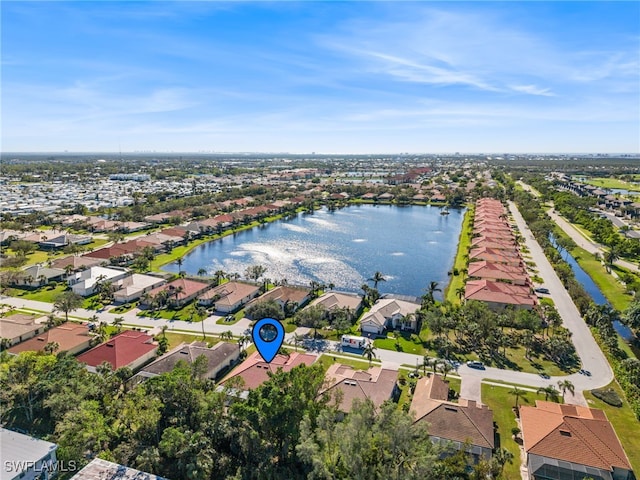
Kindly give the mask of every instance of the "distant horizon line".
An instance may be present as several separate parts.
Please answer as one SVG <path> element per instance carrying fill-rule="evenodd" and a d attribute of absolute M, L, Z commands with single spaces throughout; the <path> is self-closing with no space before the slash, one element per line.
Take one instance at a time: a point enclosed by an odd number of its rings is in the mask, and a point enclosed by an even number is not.
<path fill-rule="evenodd" d="M 0 151 L 0 155 L 21 155 L 28 154 L 32 155 L 53 154 L 82 155 L 90 154 L 95 155 L 144 155 L 155 154 L 164 155 L 168 154 L 211 155 L 291 155 L 300 156 L 304 155 L 311 156 L 345 155 L 346 156 L 378 156 L 395 155 L 399 156 L 418 155 L 474 155 L 478 156 L 491 155 L 496 155 L 500 156 L 509 155 L 566 155 L 613 156 L 617 155 L 640 156 L 640 152 L 529 152 L 500 152 L 496 151 L 492 152 L 464 152 L 460 151 L 418 152 L 362 152 L 358 153 L 336 152 L 316 152 L 252 151 L 149 151 L 140 150 L 128 151 L 46 151 Z"/>

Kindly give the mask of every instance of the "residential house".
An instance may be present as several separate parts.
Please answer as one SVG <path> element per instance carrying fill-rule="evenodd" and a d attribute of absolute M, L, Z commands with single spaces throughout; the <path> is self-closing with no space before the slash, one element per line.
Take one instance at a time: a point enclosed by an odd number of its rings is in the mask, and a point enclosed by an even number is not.
<path fill-rule="evenodd" d="M 308 306 L 321 305 L 330 313 L 340 309 L 347 309 L 355 316 L 358 314 L 362 306 L 362 297 L 354 294 L 349 294 L 331 291 L 325 293 L 311 302 Z"/>
<path fill-rule="evenodd" d="M 471 262 L 468 267 L 468 277 L 493 280 L 501 280 L 508 281 L 516 285 L 528 285 L 530 284 L 528 275 L 523 267 L 517 267 L 505 264 L 482 261 L 478 261 L 476 262 Z"/>
<path fill-rule="evenodd" d="M 604 411 L 583 406 L 559 404 L 545 401 L 537 400 L 535 406 L 520 406 L 520 416 L 522 435 L 528 473 L 531 480 L 555 480 L 592 478 L 596 480 L 636 480 L 631 465 L 617 436 Z M 632 429 L 637 427 L 629 425 Z"/>
<path fill-rule="evenodd" d="M 420 308 L 420 304 L 391 298 L 379 299 L 362 318 L 360 321 L 360 327 L 363 334 L 369 334 L 378 335 L 382 334 L 385 328 L 394 329 L 399 328 L 403 330 L 417 331 L 418 323 L 415 314 Z"/>
<path fill-rule="evenodd" d="M 309 289 L 282 285 L 274 288 L 266 292 L 260 296 L 249 302 L 248 306 L 252 305 L 259 302 L 264 302 L 272 300 L 276 302 L 285 312 L 287 308 L 291 308 L 291 311 L 295 311 L 300 307 L 304 306 L 310 298 L 311 293 Z"/>
<path fill-rule="evenodd" d="M 448 400 L 449 384 L 438 375 L 429 375 L 419 379 L 416 385 L 411 403 L 410 410 L 414 416 L 414 422 L 428 425 L 429 436 L 434 443 L 449 444 L 459 450 L 467 445 L 467 453 L 472 455 L 476 461 L 491 458 L 495 443 L 494 438 L 493 411 L 486 406 L 478 404 L 474 401 L 460 398 L 457 404 Z"/>
<path fill-rule="evenodd" d="M 96 283 L 102 281 L 107 281 L 114 282 L 123 278 L 129 275 L 128 271 L 121 269 L 96 266 L 73 274 L 68 277 L 67 281 L 74 293 L 83 296 L 88 296 L 94 294 Z"/>
<path fill-rule="evenodd" d="M 70 480 L 168 480 L 162 477 L 138 470 L 119 464 L 105 460 L 96 457 L 71 478 Z"/>
<path fill-rule="evenodd" d="M 326 372 L 325 378 L 328 386 L 321 391 L 320 396 L 330 396 L 330 403 L 340 402 L 337 406 L 339 410 L 345 413 L 349 413 L 355 400 L 370 400 L 377 410 L 385 401 L 398 399 L 399 391 L 397 383 L 398 371 L 387 369 L 376 366 L 371 367 L 367 370 L 356 370 L 351 367 L 337 363 L 333 363 Z"/>
<path fill-rule="evenodd" d="M 45 320 L 45 316 L 38 319 L 34 315 L 16 314 L 6 317 L 0 317 L 0 337 L 8 340 L 11 346 L 33 337 L 45 330 L 45 326 L 42 322 Z"/>
<path fill-rule="evenodd" d="M 57 460 L 56 455 L 57 445 L 53 443 L 0 427 L 0 458 L 2 458 L 2 466 L 0 473 L 0 480 L 27 480 L 46 479 L 52 477 L 56 474 Z"/>
<path fill-rule="evenodd" d="M 52 281 L 61 281 L 66 273 L 64 269 L 46 267 L 41 265 L 33 265 L 19 272 L 19 275 L 16 276 L 16 285 L 22 285 L 36 288 L 44 285 Z"/>
<path fill-rule="evenodd" d="M 518 267 L 523 265 L 522 260 L 517 250 L 498 250 L 487 248 L 472 248 L 469 253 L 469 260 L 470 262 L 483 260 L 494 263 L 501 263 Z"/>
<path fill-rule="evenodd" d="M 531 293 L 531 286 L 515 285 L 502 282 L 497 282 L 485 279 L 480 280 L 471 280 L 466 282 L 465 289 L 465 300 L 476 300 L 486 302 L 490 308 L 497 310 L 505 307 L 511 305 L 517 308 L 531 309 L 538 304 L 537 297 Z"/>
<path fill-rule="evenodd" d="M 86 245 L 92 242 L 93 238 L 89 235 L 80 235 L 65 233 L 60 235 L 46 238 L 39 242 L 40 248 L 49 250 L 63 248 L 69 245 Z"/>
<path fill-rule="evenodd" d="M 242 363 L 221 381 L 221 385 L 225 385 L 232 378 L 238 377 L 243 380 L 245 391 L 255 389 L 269 379 L 269 373 L 275 373 L 279 370 L 287 372 L 300 365 L 311 365 L 317 358 L 316 356 L 297 352 L 290 353 L 288 356 L 284 355 L 276 355 L 270 363 L 265 362 L 259 352 L 254 352 Z"/>
<path fill-rule="evenodd" d="M 95 371 L 95 368 L 106 362 L 115 370 L 122 367 L 128 367 L 134 370 L 146 363 L 154 357 L 158 346 L 153 341 L 153 337 L 145 333 L 131 330 L 125 330 L 104 343 L 97 346 L 77 357 L 78 361 L 87 364 L 87 368 L 91 371 Z"/>
<path fill-rule="evenodd" d="M 113 296 L 116 303 L 125 303 L 134 301 L 140 298 L 144 293 L 149 292 L 153 289 L 166 283 L 165 279 L 154 276 L 135 273 L 131 275 L 123 278 L 118 284 L 119 289 L 114 292 Z"/>
<path fill-rule="evenodd" d="M 77 354 L 89 348 L 92 337 L 89 333 L 87 326 L 82 324 L 67 322 L 60 325 L 46 330 L 8 349 L 8 353 L 16 355 L 24 351 L 44 351 L 46 345 L 50 343 L 58 344 L 58 348 L 57 352 L 67 352 L 73 355 Z"/>
<path fill-rule="evenodd" d="M 85 256 L 75 256 L 70 256 L 54 260 L 51 264 L 52 268 L 67 270 L 67 266 L 73 272 L 86 269 L 91 267 L 100 265 L 103 261 L 102 259 L 89 257 Z"/>
<path fill-rule="evenodd" d="M 216 343 L 213 347 L 209 348 L 205 342 L 194 342 L 190 344 L 183 343 L 176 348 L 162 356 L 143 368 L 137 375 L 148 378 L 172 371 L 178 362 L 182 361 L 191 364 L 200 356 L 204 356 L 207 361 L 207 369 L 204 374 L 204 378 L 215 379 L 230 368 L 238 361 L 240 353 L 240 349 L 238 345 L 225 342 Z"/>
<path fill-rule="evenodd" d="M 261 288 L 255 285 L 239 282 L 231 281 L 218 286 L 203 293 L 198 296 L 198 303 L 207 306 L 214 305 L 216 310 L 222 313 L 228 313 L 236 311 L 259 294 Z"/>
<path fill-rule="evenodd" d="M 205 292 L 211 288 L 211 284 L 182 278 L 179 278 L 167 284 L 155 288 L 149 291 L 148 293 L 150 297 L 154 297 L 164 291 L 167 291 L 167 303 L 172 306 L 177 307 L 181 307 Z"/>

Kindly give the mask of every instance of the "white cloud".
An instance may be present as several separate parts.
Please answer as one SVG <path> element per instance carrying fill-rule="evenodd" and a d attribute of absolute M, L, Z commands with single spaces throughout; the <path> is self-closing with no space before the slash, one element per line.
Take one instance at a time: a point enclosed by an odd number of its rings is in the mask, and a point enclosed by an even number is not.
<path fill-rule="evenodd" d="M 552 97 L 556 95 L 548 88 L 541 88 L 534 85 L 511 85 L 508 87 L 517 92 L 533 95 Z"/>

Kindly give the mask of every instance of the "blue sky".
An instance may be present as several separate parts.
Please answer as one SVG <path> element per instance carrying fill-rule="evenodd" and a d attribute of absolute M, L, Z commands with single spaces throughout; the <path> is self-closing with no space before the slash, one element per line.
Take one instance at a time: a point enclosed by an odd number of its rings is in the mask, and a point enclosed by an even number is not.
<path fill-rule="evenodd" d="M 330 153 L 437 152 L 640 152 L 640 2 L 259 2 L 2 2 L 2 151 L 178 151 Z"/>

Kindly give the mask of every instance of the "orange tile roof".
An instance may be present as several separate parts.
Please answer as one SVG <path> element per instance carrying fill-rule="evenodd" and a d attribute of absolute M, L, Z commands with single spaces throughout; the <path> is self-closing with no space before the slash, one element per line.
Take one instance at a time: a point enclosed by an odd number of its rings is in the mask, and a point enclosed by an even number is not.
<path fill-rule="evenodd" d="M 250 390 L 256 388 L 269 379 L 269 373 L 275 373 L 280 369 L 287 372 L 299 365 L 311 365 L 317 358 L 316 356 L 295 352 L 291 353 L 288 357 L 284 355 L 276 355 L 271 363 L 267 363 L 258 352 L 254 352 L 241 364 L 221 381 L 222 385 L 231 378 L 238 376 L 244 380 L 245 385 L 245 389 Z"/>
<path fill-rule="evenodd" d="M 88 344 L 92 337 L 88 334 L 88 326 L 80 324 L 67 322 L 50 329 L 12 347 L 7 352 L 17 354 L 24 351 L 44 351 L 44 347 L 49 343 L 53 342 L 58 343 L 60 352 L 72 350 L 84 344 L 88 347 Z"/>
<path fill-rule="evenodd" d="M 331 395 L 340 390 L 340 410 L 346 413 L 350 412 L 355 399 L 361 400 L 370 399 L 376 408 L 381 406 L 383 402 L 390 399 L 395 389 L 398 372 L 393 370 L 385 369 L 378 366 L 370 367 L 367 371 L 356 370 L 349 366 L 336 363 L 329 367 L 325 376 L 329 386 L 320 393 L 320 395 Z"/>
<path fill-rule="evenodd" d="M 467 282 L 465 288 L 465 300 L 475 300 L 505 304 L 522 305 L 537 305 L 537 298 L 531 294 L 531 287 L 525 286 L 515 285 L 483 279 L 484 280 L 472 280 Z"/>
<path fill-rule="evenodd" d="M 138 359 L 158 347 L 152 343 L 153 337 L 144 333 L 130 330 L 126 330 L 121 333 L 113 337 L 108 341 L 93 348 L 77 357 L 78 361 L 86 364 L 95 367 L 105 362 L 111 364 L 114 369 L 130 365 Z"/>
<path fill-rule="evenodd" d="M 521 406 L 520 411 L 524 448 L 528 454 L 533 454 L 611 471 L 615 468 L 632 470 L 630 463 L 611 424 L 602 410 L 570 405 L 564 405 L 537 400 L 535 406 Z"/>
<path fill-rule="evenodd" d="M 494 445 L 493 412 L 487 406 L 478 406 L 475 401 L 460 399 L 459 403 L 448 402 L 448 384 L 437 375 L 432 375 L 428 377 L 424 377 L 417 382 L 410 409 L 415 418 L 414 423 L 421 422 L 429 423 L 428 430 L 430 435 L 449 440 L 461 442 L 469 441 L 473 444 L 486 448 L 493 449 Z"/>

